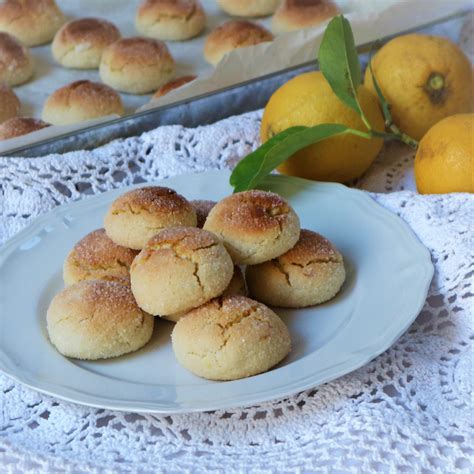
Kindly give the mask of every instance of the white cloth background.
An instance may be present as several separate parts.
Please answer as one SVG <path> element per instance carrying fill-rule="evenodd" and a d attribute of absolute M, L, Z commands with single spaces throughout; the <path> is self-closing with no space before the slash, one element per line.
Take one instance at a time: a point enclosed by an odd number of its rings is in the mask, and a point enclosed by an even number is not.
<path fill-rule="evenodd" d="M 472 279 L 474 271 L 472 222 L 474 198 L 466 193 L 423 197 L 415 192 L 412 174 L 413 153 L 396 144 L 387 146 L 367 175 L 353 185 L 371 192 L 374 199 L 406 221 L 431 252 L 436 271 L 425 306 L 414 324 L 389 350 L 364 367 L 333 382 L 271 403 L 225 411 L 172 416 L 140 415 L 83 407 L 36 393 L 0 373 L 0 471 L 5 472 L 193 472 L 197 471 L 234 472 L 474 472 L 473 399 L 473 298 Z M 178 174 L 230 167 L 257 146 L 260 112 L 255 112 L 196 129 L 173 126 L 162 127 L 138 137 L 115 141 L 99 149 L 33 159 L 10 158 L 0 159 L 0 242 L 13 235 L 35 217 L 63 203 L 133 183 L 150 181 Z"/>

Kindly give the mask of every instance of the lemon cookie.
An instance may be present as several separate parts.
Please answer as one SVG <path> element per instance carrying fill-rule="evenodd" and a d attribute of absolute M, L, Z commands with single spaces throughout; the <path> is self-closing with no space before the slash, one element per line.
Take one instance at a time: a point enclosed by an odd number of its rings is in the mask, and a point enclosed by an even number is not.
<path fill-rule="evenodd" d="M 121 39 L 113 43 L 104 50 L 99 68 L 100 77 L 104 83 L 119 91 L 134 94 L 144 94 L 154 92 L 173 77 L 175 72 L 175 62 L 165 43 L 155 39 L 139 37 Z"/>
<path fill-rule="evenodd" d="M 204 305 L 193 310 L 177 322 L 172 333 L 172 344 L 175 355 L 180 364 L 193 373 L 201 377 L 214 380 L 231 380 L 243 378 L 267 371 L 286 357 L 291 347 L 291 339 L 286 325 L 275 313 L 263 304 L 242 296 L 228 296 L 215 299 Z"/>
<path fill-rule="evenodd" d="M 241 268 L 235 265 L 233 275 L 231 280 L 228 286 L 224 291 L 221 296 L 233 296 L 231 295 L 247 296 L 248 294 L 246 285 L 244 277 Z M 162 318 L 173 322 L 176 322 L 187 314 L 190 311 L 185 311 L 170 315 L 162 316 Z"/>
<path fill-rule="evenodd" d="M 62 27 L 55 35 L 52 45 L 52 52 L 55 60 L 63 66 L 68 68 L 87 69 L 91 69 L 98 68 L 103 52 L 109 45 L 118 40 L 121 36 L 119 31 L 114 24 L 106 20 L 98 18 L 80 18 L 69 22 Z"/>
<path fill-rule="evenodd" d="M 251 265 L 270 260 L 284 253 L 295 245 L 298 240 L 300 232 L 300 225 L 298 217 L 287 201 L 275 193 L 253 190 L 234 194 L 223 199 L 211 210 L 203 228 L 217 234 L 223 241 L 235 264 Z"/>
<path fill-rule="evenodd" d="M 210 33 L 206 39 L 204 49 L 204 56 L 207 62 L 213 65 L 217 65 L 226 54 L 234 49 L 251 46 L 264 42 L 273 41 L 273 35 L 261 25 L 245 20 L 230 20 L 217 27 Z"/>
<path fill-rule="evenodd" d="M 105 216 L 104 225 L 107 235 L 116 243 L 125 247 L 141 250 L 145 246 L 148 240 L 165 228 L 180 226 L 196 226 L 197 220 L 195 210 L 185 198 L 170 188 L 155 186 L 149 186 L 127 192 L 114 201 Z"/>
<path fill-rule="evenodd" d="M 206 17 L 204 10 L 198 0 L 144 0 L 138 10 L 135 21 L 136 28 L 139 33 L 145 36 L 168 41 L 180 41 L 190 39 L 200 34 L 205 27 Z"/>
<path fill-rule="evenodd" d="M 217 237 L 209 232 L 193 227 L 176 227 L 162 231 L 149 241 L 133 262 L 130 271 L 132 291 L 140 307 L 151 314 L 163 316 L 175 314 L 198 306 L 221 294 L 228 286 L 232 278 L 234 267 L 231 259 L 224 247 Z"/>
<path fill-rule="evenodd" d="M 119 281 L 95 280 L 88 280 L 69 286 L 54 297 L 47 311 L 47 329 L 51 341 L 58 351 L 65 356 L 80 359 L 94 360 L 114 357 L 138 350 L 148 342 L 152 336 L 154 321 L 153 317 L 143 312 L 137 305 L 129 287 Z"/>
<path fill-rule="evenodd" d="M 79 241 L 68 255 L 64 263 L 63 270 L 63 276 L 66 286 L 84 280 L 98 279 L 107 275 L 121 277 L 128 277 L 130 266 L 138 251 L 134 250 L 115 244 L 106 234 L 104 229 L 97 229 L 87 235 Z"/>
<path fill-rule="evenodd" d="M 274 306 L 298 308 L 315 305 L 326 301 L 334 297 L 340 289 L 345 279 L 345 271 L 343 257 L 330 241 L 319 234 L 308 230 L 302 230 L 299 241 L 292 249 L 275 259 L 253 266 L 248 266 L 246 270 L 246 279 L 251 296 L 267 304 Z"/>

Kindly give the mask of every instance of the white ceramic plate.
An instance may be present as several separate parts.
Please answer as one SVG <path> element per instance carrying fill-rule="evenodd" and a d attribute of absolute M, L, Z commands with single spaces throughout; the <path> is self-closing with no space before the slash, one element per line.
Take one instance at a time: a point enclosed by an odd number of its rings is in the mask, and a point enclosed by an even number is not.
<path fill-rule="evenodd" d="M 124 189 L 117 190 L 59 207 L 37 220 L 7 243 L 0 252 L 0 369 L 28 386 L 63 399 L 98 407 L 139 412 L 172 413 L 218 409 L 255 404 L 285 396 L 337 378 L 360 367 L 390 347 L 410 325 L 422 308 L 434 272 L 429 253 L 403 221 L 378 205 L 363 193 L 337 184 L 319 183 L 281 176 L 271 176 L 264 182 L 262 189 L 272 190 L 287 198 L 300 216 L 302 227 L 317 231 L 328 237 L 344 255 L 347 272 L 347 280 L 338 296 L 326 304 L 303 310 L 276 310 L 289 326 L 293 342 L 293 351 L 278 367 L 264 374 L 232 382 L 211 382 L 192 375 L 175 361 L 170 342 L 171 323 L 158 320 L 152 341 L 137 353 L 101 362 L 84 362 L 65 358 L 55 351 L 48 339 L 45 326 L 45 314 L 51 299 L 63 287 L 61 273 L 63 260 L 75 242 L 92 230 L 102 226 L 103 217 L 109 205 Z M 227 172 L 213 172 L 170 179 L 160 183 L 174 188 L 190 199 L 219 199 L 231 193 Z"/>

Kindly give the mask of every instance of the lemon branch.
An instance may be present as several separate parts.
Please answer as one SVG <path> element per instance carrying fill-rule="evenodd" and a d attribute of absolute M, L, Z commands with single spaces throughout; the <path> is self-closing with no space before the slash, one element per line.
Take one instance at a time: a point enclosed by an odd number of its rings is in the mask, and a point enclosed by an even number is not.
<path fill-rule="evenodd" d="M 332 19 L 328 24 L 321 43 L 318 58 L 321 71 L 336 96 L 347 106 L 358 114 L 367 130 L 359 130 L 350 128 L 342 124 L 320 124 L 313 127 L 296 126 L 287 129 L 273 136 L 256 150 L 241 160 L 232 173 L 230 183 L 234 188 L 234 192 L 247 190 L 257 186 L 261 180 L 278 166 L 299 151 L 308 146 L 329 138 L 349 134 L 368 140 L 375 138 L 387 140 L 399 140 L 416 149 L 419 143 L 400 130 L 393 122 L 390 106 L 385 99 L 379 87 L 372 69 L 371 60 L 369 65 L 376 91 L 382 107 L 386 129 L 382 132 L 373 129 L 360 104 L 358 94 L 359 87 L 362 83 L 362 73 L 351 27 L 347 19 L 341 15 Z M 435 87 L 439 87 L 436 77 L 433 81 Z"/>

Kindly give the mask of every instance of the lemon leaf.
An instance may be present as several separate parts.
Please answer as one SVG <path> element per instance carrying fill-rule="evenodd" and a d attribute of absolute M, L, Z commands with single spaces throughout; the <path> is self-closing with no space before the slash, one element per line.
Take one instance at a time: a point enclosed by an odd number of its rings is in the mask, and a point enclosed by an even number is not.
<path fill-rule="evenodd" d="M 344 16 L 340 15 L 333 18 L 329 23 L 326 29 L 320 46 L 318 58 L 321 71 L 334 92 L 342 102 L 357 112 L 368 126 L 368 123 L 357 99 L 357 90 L 362 81 L 362 73 L 351 27 L 349 22 Z"/>
<path fill-rule="evenodd" d="M 312 127 L 305 127 L 301 126 L 293 127 L 287 129 L 274 136 L 263 145 L 240 161 L 233 171 L 230 178 L 230 183 L 234 188 L 234 192 L 239 192 L 255 188 L 263 178 L 298 151 L 310 145 L 333 136 L 351 132 L 350 128 L 341 124 L 322 124 Z"/>

